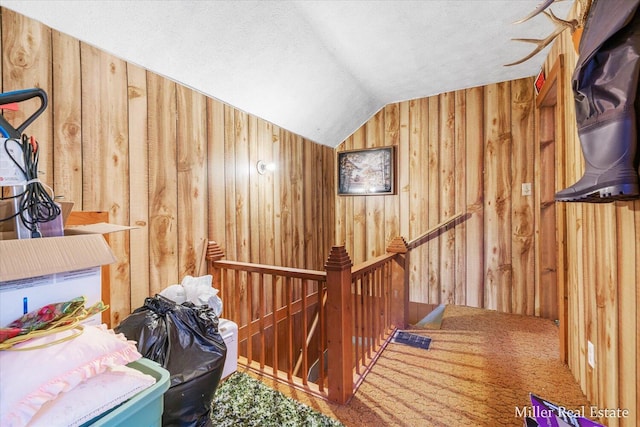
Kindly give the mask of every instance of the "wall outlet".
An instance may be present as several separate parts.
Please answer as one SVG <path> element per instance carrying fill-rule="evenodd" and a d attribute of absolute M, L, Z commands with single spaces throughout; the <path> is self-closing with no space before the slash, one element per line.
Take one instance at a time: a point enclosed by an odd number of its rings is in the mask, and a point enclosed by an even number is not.
<path fill-rule="evenodd" d="M 521 184 L 522 196 L 531 196 L 532 192 L 532 183 L 523 183 Z"/>
<path fill-rule="evenodd" d="M 591 368 L 595 368 L 595 349 L 593 343 L 590 341 L 588 341 L 588 363 Z"/>

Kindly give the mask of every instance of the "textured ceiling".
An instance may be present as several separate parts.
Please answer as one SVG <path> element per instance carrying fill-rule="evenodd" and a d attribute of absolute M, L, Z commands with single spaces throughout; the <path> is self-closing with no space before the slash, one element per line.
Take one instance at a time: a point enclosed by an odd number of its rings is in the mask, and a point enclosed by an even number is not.
<path fill-rule="evenodd" d="M 527 55 L 536 46 L 510 40 L 517 37 L 544 38 L 554 27 L 543 14 L 522 24 L 512 24 L 535 9 L 542 0 L 302 1 L 181 1 L 159 0 L 134 1 L 100 0 L 82 1 L 0 0 L 0 5 L 18 12 L 130 62 L 141 66 L 321 144 L 336 147 L 386 104 L 475 86 L 532 76 L 538 73 L 546 55 L 547 49 L 521 65 L 510 67 L 503 66 Z M 566 17 L 573 1 L 560 1 L 551 7 L 557 16 Z"/>

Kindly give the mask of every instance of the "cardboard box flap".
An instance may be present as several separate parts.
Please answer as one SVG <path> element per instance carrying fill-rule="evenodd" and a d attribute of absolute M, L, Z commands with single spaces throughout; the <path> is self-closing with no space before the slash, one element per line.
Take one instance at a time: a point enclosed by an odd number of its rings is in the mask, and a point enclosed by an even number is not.
<path fill-rule="evenodd" d="M 10 240 L 0 241 L 0 282 L 76 270 L 110 264 L 117 260 L 101 233 L 82 235 L 34 239 Z"/>
<path fill-rule="evenodd" d="M 65 235 L 69 236 L 72 235 L 100 234 L 106 234 L 116 232 L 129 230 L 137 228 L 137 227 L 119 225 L 103 222 L 99 223 L 83 225 L 68 226 L 65 230 Z"/>

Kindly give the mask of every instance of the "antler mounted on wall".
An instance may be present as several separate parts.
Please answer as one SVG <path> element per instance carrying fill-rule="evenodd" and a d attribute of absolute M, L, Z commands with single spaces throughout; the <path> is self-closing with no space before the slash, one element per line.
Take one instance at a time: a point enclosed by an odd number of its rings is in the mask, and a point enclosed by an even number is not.
<path fill-rule="evenodd" d="M 554 23 L 555 27 L 553 32 L 543 39 L 517 38 L 511 40 L 536 44 L 536 48 L 529 54 L 520 60 L 504 65 L 506 66 L 513 66 L 525 62 L 537 54 L 554 41 L 556 37 L 569 27 L 572 34 L 583 27 L 586 19 L 591 2 L 591 0 L 577 0 L 577 19 L 565 20 L 558 18 L 551 10 L 547 11 L 545 10 L 555 2 L 564 0 L 546 0 L 533 11 L 525 17 L 513 23 L 519 24 L 527 21 L 541 13 L 545 15 Z"/>

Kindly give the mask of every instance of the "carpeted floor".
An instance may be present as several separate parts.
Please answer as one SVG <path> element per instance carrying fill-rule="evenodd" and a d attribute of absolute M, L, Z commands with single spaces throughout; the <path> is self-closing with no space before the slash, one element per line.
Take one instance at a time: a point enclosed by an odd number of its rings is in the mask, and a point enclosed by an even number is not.
<path fill-rule="evenodd" d="M 350 402 L 345 405 L 335 405 L 264 378 L 264 383 L 349 426 L 438 426 L 447 427 L 470 426 L 523 426 L 523 411 L 530 407 L 529 392 L 570 409 L 589 404 L 566 365 L 559 362 L 557 326 L 549 320 L 525 316 L 505 314 L 489 310 L 447 305 L 440 330 L 412 330 L 433 339 L 428 351 L 397 343 L 389 344 Z"/>

